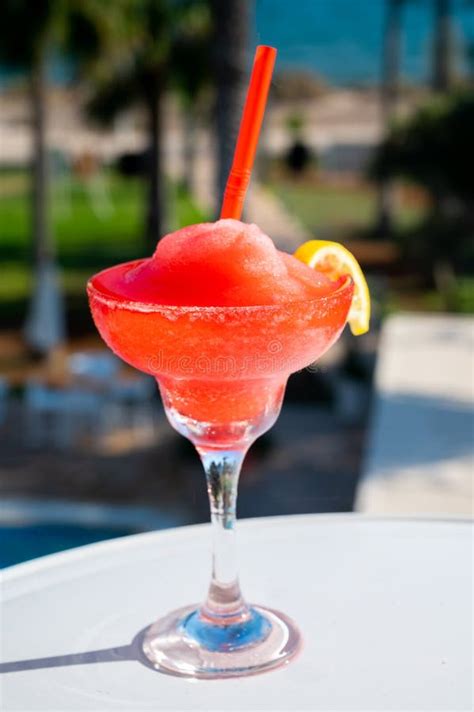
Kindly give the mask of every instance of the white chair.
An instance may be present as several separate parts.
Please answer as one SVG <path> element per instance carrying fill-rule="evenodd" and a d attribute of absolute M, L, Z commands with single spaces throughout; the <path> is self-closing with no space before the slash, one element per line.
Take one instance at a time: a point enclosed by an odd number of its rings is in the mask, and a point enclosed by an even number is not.
<path fill-rule="evenodd" d="M 26 444 L 31 447 L 37 447 L 43 445 L 50 445 L 62 449 L 71 448 L 78 436 L 83 434 L 86 430 L 95 435 L 101 431 L 101 419 L 103 410 L 104 394 L 84 390 L 77 388 L 62 389 L 54 388 L 35 379 L 29 379 L 25 385 L 24 400 L 26 425 L 25 430 Z"/>
<path fill-rule="evenodd" d="M 68 359 L 68 369 L 74 377 L 87 379 L 98 384 L 108 385 L 115 379 L 121 366 L 120 360 L 111 353 L 103 351 L 85 351 L 71 354 Z"/>
<path fill-rule="evenodd" d="M 140 376 L 133 379 L 118 378 L 111 381 L 107 394 L 108 423 L 115 423 L 131 428 L 136 437 L 145 430 L 152 430 L 155 416 L 154 399 L 157 389 L 154 379 L 148 376 Z"/>

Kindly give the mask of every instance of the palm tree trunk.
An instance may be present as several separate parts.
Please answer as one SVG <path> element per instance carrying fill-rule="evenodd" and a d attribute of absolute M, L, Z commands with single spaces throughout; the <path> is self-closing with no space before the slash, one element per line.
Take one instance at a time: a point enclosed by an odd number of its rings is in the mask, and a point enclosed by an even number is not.
<path fill-rule="evenodd" d="M 467 40 L 466 45 L 466 58 L 468 69 L 468 81 L 471 86 L 474 86 L 474 39 L 470 40 Z"/>
<path fill-rule="evenodd" d="M 149 132 L 150 152 L 148 164 L 148 192 L 146 226 L 146 242 L 149 249 L 153 252 L 157 243 L 164 233 L 165 223 L 165 186 L 162 151 L 162 111 L 163 89 L 161 79 L 157 78 L 153 83 L 153 87 L 148 99 L 148 110 Z"/>
<path fill-rule="evenodd" d="M 441 92 L 445 92 L 449 90 L 451 82 L 451 35 L 450 12 L 450 0 L 435 0 L 435 33 L 433 65 L 433 90 Z"/>
<path fill-rule="evenodd" d="M 196 142 L 197 138 L 196 131 L 196 119 L 195 112 L 192 106 L 188 105 L 185 109 L 183 117 L 184 130 L 183 141 L 183 171 L 182 182 L 183 186 L 187 192 L 192 194 L 194 186 L 194 180 L 196 157 Z"/>
<path fill-rule="evenodd" d="M 243 103 L 247 65 L 247 51 L 249 34 L 250 12 L 250 0 L 212 0 L 215 33 L 214 42 L 214 70 L 216 93 L 217 162 L 216 205 L 216 212 L 219 212 L 224 191 L 233 156 Z"/>
<path fill-rule="evenodd" d="M 33 177 L 32 190 L 32 218 L 33 256 L 36 267 L 40 262 L 51 261 L 54 255 L 49 206 L 49 174 L 45 133 L 46 125 L 46 70 L 44 57 L 40 56 L 32 70 L 30 84 L 30 95 L 32 119 L 33 149 L 32 172 Z"/>
<path fill-rule="evenodd" d="M 381 106 L 384 131 L 388 132 L 392 120 L 395 114 L 399 91 L 401 51 L 401 11 L 403 0 L 388 0 L 387 15 L 385 28 L 382 84 L 381 95 Z M 393 187 L 387 179 L 379 182 L 377 232 L 384 238 L 392 232 L 393 212 Z"/>

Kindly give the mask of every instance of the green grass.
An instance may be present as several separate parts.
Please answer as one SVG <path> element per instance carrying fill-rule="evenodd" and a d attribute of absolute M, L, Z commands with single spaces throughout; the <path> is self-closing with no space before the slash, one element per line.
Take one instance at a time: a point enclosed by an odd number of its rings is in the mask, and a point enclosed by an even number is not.
<path fill-rule="evenodd" d="M 145 198 L 145 183 L 138 179 L 126 179 L 107 172 L 99 183 L 88 185 L 73 179 L 60 181 L 54 185 L 51 196 L 51 211 L 53 231 L 60 265 L 75 267 L 79 265 L 97 267 L 111 260 L 130 259 L 147 253 L 143 237 Z M 11 260 L 23 260 L 30 255 L 30 217 L 27 175 L 0 174 L 0 258 Z M 194 222 L 202 221 L 205 217 L 188 196 L 172 186 L 168 186 L 167 207 L 170 230 Z"/>
<path fill-rule="evenodd" d="M 0 302 L 14 301 L 26 299 L 31 292 L 33 287 L 33 277 L 31 269 L 25 264 L 14 262 L 2 262 L 2 278 L 0 281 Z M 68 296 L 72 296 L 80 294 L 84 292 L 86 283 L 91 273 L 90 269 L 68 269 L 61 270 L 61 280 L 64 293 Z"/>
<path fill-rule="evenodd" d="M 141 206 L 143 199 L 143 186 L 137 181 L 126 181 L 113 177 L 105 181 L 105 188 L 110 210 L 98 214 L 94 208 L 92 192 L 76 181 L 63 181 L 55 186 L 52 192 L 51 209 L 53 232 L 60 262 L 67 262 L 73 257 L 78 257 L 83 261 L 93 262 L 110 254 L 122 253 L 127 254 L 132 252 L 134 246 L 137 251 L 143 250 L 143 242 L 140 236 Z M 4 257 L 25 259 L 30 253 L 30 215 L 27 182 L 14 193 L 9 191 L 4 195 L 0 192 L 1 227 L 0 232 L 0 255 Z"/>
<path fill-rule="evenodd" d="M 433 289 L 426 290 L 400 289 L 396 290 L 392 287 L 387 294 L 383 306 L 383 315 L 387 316 L 400 311 L 433 312 L 445 313 L 450 312 L 461 314 L 474 314 L 474 278 L 467 276 L 458 276 L 453 288 L 447 296 Z"/>
<path fill-rule="evenodd" d="M 466 314 L 474 314 L 474 278 L 465 276 L 457 279 L 454 288 L 447 297 L 449 302 L 449 306 L 457 313 Z M 445 311 L 448 307 L 446 300 L 439 292 L 432 290 L 424 294 L 424 303 L 427 308 L 434 311 Z"/>
<path fill-rule="evenodd" d="M 358 236 L 369 236 L 373 230 L 377 212 L 377 196 L 375 190 L 365 186 L 339 187 L 284 180 L 270 183 L 270 187 L 291 213 L 297 216 L 310 233 L 322 239 L 343 240 Z M 452 293 L 447 297 L 433 289 L 427 290 L 422 287 L 415 288 L 407 292 L 402 288 L 397 291 L 394 285 L 386 295 L 380 306 L 384 315 L 401 310 L 432 311 L 442 312 L 451 311 L 458 313 L 474 313 L 474 278 L 467 276 L 459 276 Z M 399 203 L 394 216 L 396 241 L 407 239 L 426 216 L 426 207 Z"/>
<path fill-rule="evenodd" d="M 307 229 L 323 238 L 339 231 L 348 231 L 353 232 L 366 231 L 373 227 L 377 209 L 377 197 L 375 191 L 367 187 L 341 187 L 317 185 L 284 181 L 270 185 L 273 190 L 291 213 L 295 214 Z M 423 212 L 421 208 L 403 206 L 398 209 L 395 217 L 397 227 L 406 228 L 415 224 L 421 219 Z"/>
<path fill-rule="evenodd" d="M 85 283 L 92 273 L 109 265 L 149 254 L 150 248 L 146 246 L 144 238 L 144 221 L 146 198 L 146 184 L 140 179 L 124 178 L 107 171 L 94 186 L 72 178 L 54 181 L 51 193 L 51 220 L 58 262 L 61 268 L 63 286 L 69 306 L 76 304 L 76 313 L 86 312 Z M 0 307 L 2 323 L 9 326 L 22 323 L 27 300 L 32 288 L 29 177 L 24 169 L 0 171 L 0 260 L 2 277 L 0 281 Z M 167 187 L 167 221 L 170 231 L 191 223 L 201 222 L 210 217 L 200 210 L 188 194 L 170 183 Z"/>
<path fill-rule="evenodd" d="M 51 198 L 53 232 L 70 319 L 81 329 L 90 327 L 84 285 L 91 274 L 108 265 L 146 255 L 149 251 L 143 238 L 146 195 L 146 185 L 142 180 L 123 178 L 112 172 L 105 172 L 97 185 L 91 186 L 73 178 L 54 181 Z M 18 326 L 23 322 L 28 298 L 32 290 L 29 185 L 29 174 L 23 169 L 0 170 L 0 319 L 3 326 Z M 269 185 L 274 192 L 311 232 L 323 238 L 341 239 L 342 234 L 354 235 L 372 228 L 376 209 L 376 194 L 366 187 L 338 187 L 279 181 Z M 168 225 L 170 230 L 209 219 L 186 193 L 170 183 L 167 189 Z M 402 229 L 412 226 L 424 216 L 421 208 L 400 207 L 396 216 L 397 226 Z M 470 311 L 472 307 L 472 281 L 459 284 L 459 311 Z M 437 295 L 425 295 L 430 307 L 438 308 Z"/>

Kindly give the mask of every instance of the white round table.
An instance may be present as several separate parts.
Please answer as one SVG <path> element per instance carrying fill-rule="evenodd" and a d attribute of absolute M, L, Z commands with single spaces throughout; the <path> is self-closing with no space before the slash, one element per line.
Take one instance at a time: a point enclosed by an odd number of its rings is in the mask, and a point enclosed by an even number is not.
<path fill-rule="evenodd" d="M 168 611 L 203 598 L 208 580 L 210 532 L 206 525 L 135 536 L 88 546 L 7 569 L 3 585 L 3 661 L 1 683 L 2 711 L 128 710 L 203 711 L 286 711 L 321 710 L 466 711 L 471 709 L 472 528 L 468 521 L 374 519 L 356 515 L 311 515 L 241 521 L 238 528 L 243 590 L 249 600 L 284 610 L 299 623 L 306 643 L 300 656 L 285 668 L 254 677 L 216 681 L 192 681 L 154 672 L 139 659 L 138 634 L 153 620 Z"/>

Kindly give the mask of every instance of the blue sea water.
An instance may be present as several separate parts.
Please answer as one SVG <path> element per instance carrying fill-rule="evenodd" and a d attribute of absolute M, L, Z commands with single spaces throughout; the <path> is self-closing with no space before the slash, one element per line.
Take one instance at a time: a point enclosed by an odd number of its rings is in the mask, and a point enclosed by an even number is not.
<path fill-rule="evenodd" d="M 279 51 L 277 67 L 281 69 L 295 68 L 312 71 L 330 83 L 338 85 L 372 84 L 380 79 L 384 26 L 387 0 L 254 0 L 253 26 L 255 42 L 276 46 Z M 429 81 L 433 40 L 434 0 L 405 0 L 403 8 L 403 51 L 402 74 L 413 83 Z M 456 48 L 456 68 L 461 74 L 467 72 L 466 47 L 474 44 L 474 3 L 470 0 L 451 0 L 454 39 Z M 66 83 L 73 75 L 71 64 L 57 57 L 51 64 L 51 79 L 60 84 Z M 0 65 L 0 85 L 17 76 Z"/>
<path fill-rule="evenodd" d="M 279 49 L 278 64 L 279 68 L 296 68 L 310 70 L 318 74 L 331 83 L 337 84 L 374 83 L 380 79 L 386 0 L 256 0 L 255 27 L 256 38 L 259 43 L 273 45 Z M 403 23 L 403 57 L 402 72 L 405 77 L 414 82 L 428 81 L 430 77 L 431 53 L 433 38 L 434 17 L 432 0 L 406 0 L 402 11 Z M 474 4 L 464 0 L 451 0 L 457 71 L 467 72 L 466 51 L 467 43 L 474 43 Z"/>

